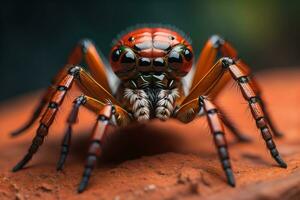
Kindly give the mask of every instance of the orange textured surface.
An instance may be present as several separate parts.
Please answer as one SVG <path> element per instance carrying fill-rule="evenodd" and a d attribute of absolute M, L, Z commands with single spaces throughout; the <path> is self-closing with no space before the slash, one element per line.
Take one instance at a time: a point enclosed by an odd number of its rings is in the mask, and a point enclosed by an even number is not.
<path fill-rule="evenodd" d="M 50 130 L 45 142 L 28 166 L 16 173 L 9 172 L 11 168 L 20 160 L 27 150 L 32 139 L 37 125 L 22 135 L 16 138 L 9 137 L 8 133 L 16 129 L 25 122 L 37 102 L 40 93 L 33 94 L 0 104 L 0 199 L 113 199 L 117 200 L 128 199 L 285 199 L 300 199 L 300 193 L 300 71 L 286 71 L 262 72 L 258 77 L 268 108 L 277 127 L 285 134 L 284 138 L 275 141 L 282 156 L 288 164 L 288 169 L 279 168 L 271 158 L 259 133 L 255 127 L 255 123 L 247 106 L 237 88 L 229 86 L 217 101 L 219 105 L 227 111 L 243 132 L 252 138 L 252 143 L 236 143 L 233 139 L 231 134 L 227 131 L 227 137 L 229 141 L 229 150 L 237 183 L 237 188 L 230 188 L 226 183 L 205 118 L 196 120 L 187 125 L 172 121 L 164 122 L 154 121 L 144 124 L 133 125 L 121 130 L 112 130 L 104 151 L 105 159 L 100 161 L 92 176 L 87 190 L 81 194 L 76 193 L 77 185 L 81 177 L 90 134 L 95 120 L 94 114 L 84 110 L 80 111 L 80 121 L 75 127 L 70 153 L 63 172 L 56 172 L 56 163 L 59 157 L 61 140 L 65 129 L 66 116 L 70 109 L 70 102 L 79 92 L 74 92 L 66 97 L 67 101 L 64 105 Z"/>

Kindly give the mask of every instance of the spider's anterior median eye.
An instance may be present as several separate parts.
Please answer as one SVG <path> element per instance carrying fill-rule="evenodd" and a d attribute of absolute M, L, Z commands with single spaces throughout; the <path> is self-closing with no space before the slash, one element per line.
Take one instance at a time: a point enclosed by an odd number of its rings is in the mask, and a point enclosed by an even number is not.
<path fill-rule="evenodd" d="M 135 63 L 135 56 L 134 52 L 130 51 L 127 51 L 123 56 L 121 60 L 122 63 Z"/>
<path fill-rule="evenodd" d="M 182 55 L 175 49 L 173 49 L 170 53 L 168 57 L 168 62 L 170 67 L 177 70 L 178 69 L 179 69 L 183 62 Z"/>
<path fill-rule="evenodd" d="M 171 63 L 182 63 L 182 58 L 180 54 L 178 52 L 174 51 L 170 53 L 168 58 L 168 62 Z"/>
<path fill-rule="evenodd" d="M 168 70 L 175 72 L 176 76 L 182 76 L 186 75 L 189 71 L 192 65 L 192 59 L 193 57 L 192 50 L 187 46 L 183 44 L 179 44 L 173 47 L 168 55 L 168 66 L 170 69 Z"/>

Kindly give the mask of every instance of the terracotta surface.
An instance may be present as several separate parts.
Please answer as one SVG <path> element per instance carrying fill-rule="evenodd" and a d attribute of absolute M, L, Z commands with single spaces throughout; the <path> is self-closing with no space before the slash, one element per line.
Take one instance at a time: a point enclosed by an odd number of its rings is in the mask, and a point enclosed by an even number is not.
<path fill-rule="evenodd" d="M 236 143 L 233 139 L 231 134 L 227 131 L 227 137 L 230 142 L 229 148 L 237 184 L 237 188 L 232 188 L 227 185 L 205 119 L 199 119 L 187 125 L 181 124 L 174 121 L 164 122 L 155 121 L 145 124 L 137 125 L 120 130 L 113 131 L 104 152 L 106 160 L 100 161 L 94 172 L 87 190 L 81 194 L 76 193 L 77 184 L 80 180 L 88 143 L 89 135 L 95 116 L 87 111 L 82 110 L 80 119 L 74 134 L 70 153 L 63 172 L 55 172 L 56 165 L 59 155 L 62 135 L 65 129 L 64 123 L 66 115 L 69 111 L 68 103 L 64 104 L 42 147 L 25 169 L 13 174 L 9 171 L 21 158 L 25 154 L 34 134 L 34 127 L 16 139 L 9 137 L 8 133 L 17 128 L 27 119 L 38 99 L 39 93 L 33 94 L 10 101 L 2 103 L 0 107 L 0 199 L 103 199 L 113 199 L 117 200 L 128 199 L 300 199 L 300 107 L 299 103 L 300 95 L 300 71 L 287 71 L 262 72 L 257 78 L 261 84 L 266 102 L 276 125 L 286 135 L 281 139 L 275 139 L 278 148 L 288 165 L 287 169 L 279 168 L 271 158 L 259 133 L 255 127 L 246 103 L 241 97 L 236 87 L 231 84 L 216 102 L 228 111 L 243 132 L 252 138 L 252 143 Z M 66 98 L 70 102 L 78 93 L 74 92 Z"/>

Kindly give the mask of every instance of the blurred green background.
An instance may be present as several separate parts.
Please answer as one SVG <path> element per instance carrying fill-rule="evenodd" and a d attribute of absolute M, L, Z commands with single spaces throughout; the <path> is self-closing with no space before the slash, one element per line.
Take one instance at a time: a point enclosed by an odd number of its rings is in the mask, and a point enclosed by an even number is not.
<path fill-rule="evenodd" d="M 160 1 L 156 0 L 148 1 L 135 0 L 131 1 L 71 1 L 62 3 L 58 1 L 44 2 L 38 1 L 9 1 L 0 3 L 0 57 L 1 75 L 0 82 L 1 88 L 0 101 L 32 91 L 49 85 L 50 80 L 64 63 L 70 51 L 80 38 L 91 38 L 107 59 L 114 37 L 120 32 L 130 26 L 142 23 L 158 23 L 174 25 L 186 32 L 192 39 L 195 52 L 198 54 L 202 48 L 205 41 L 213 34 L 218 33 L 233 43 L 240 53 L 241 57 L 256 71 L 272 68 L 295 67 L 300 64 L 300 55 L 299 51 L 300 45 L 300 1 L 283 1 L 278 0 L 268 1 L 196 1 L 172 0 Z"/>

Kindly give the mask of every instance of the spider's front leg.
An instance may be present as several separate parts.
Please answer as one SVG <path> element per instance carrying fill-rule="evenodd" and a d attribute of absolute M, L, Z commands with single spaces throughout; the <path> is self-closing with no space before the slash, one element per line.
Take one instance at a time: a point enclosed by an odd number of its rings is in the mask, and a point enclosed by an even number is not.
<path fill-rule="evenodd" d="M 193 101 L 194 102 L 198 94 L 209 95 L 214 88 L 214 87 L 224 76 L 228 71 L 232 78 L 236 81 L 239 86 L 245 100 L 249 103 L 249 107 L 251 111 L 253 118 L 255 119 L 257 128 L 259 129 L 268 149 L 269 149 L 270 153 L 274 159 L 281 167 L 286 168 L 287 166 L 280 156 L 272 137 L 270 126 L 260 102 L 263 100 L 258 96 L 256 92 L 255 85 L 243 68 L 239 62 L 235 62 L 229 58 L 222 58 L 216 63 L 201 81 L 195 86 L 187 97 L 183 100 L 181 108 L 178 112 L 180 115 L 180 110 L 185 111 L 189 105 L 194 105 Z"/>
<path fill-rule="evenodd" d="M 93 77 L 106 91 L 110 92 L 110 88 L 108 83 L 108 79 L 106 75 L 104 63 L 99 55 L 95 46 L 89 39 L 84 39 L 78 42 L 78 43 L 72 51 L 67 61 L 67 65 L 79 65 L 82 61 L 86 61 L 88 67 Z M 65 74 L 66 68 L 63 68 L 52 81 L 52 85 L 49 87 L 41 99 L 38 105 L 29 120 L 21 127 L 15 131 L 11 133 L 12 136 L 16 136 L 22 133 L 32 126 L 34 123 L 40 116 L 43 110 L 46 106 L 56 89 L 56 86 Z"/>
<path fill-rule="evenodd" d="M 175 116 L 176 118 L 185 123 L 191 120 L 189 117 L 192 109 L 192 113 L 199 113 L 202 109 L 206 115 L 209 126 L 214 139 L 215 145 L 217 149 L 220 160 L 227 179 L 228 184 L 234 187 L 235 185 L 235 181 L 233 173 L 230 162 L 229 154 L 227 148 L 227 143 L 224 130 L 223 123 L 219 115 L 219 113 L 216 107 L 209 99 L 204 96 L 200 96 L 200 97 L 193 100 L 183 105 L 176 111 Z"/>
<path fill-rule="evenodd" d="M 56 88 L 52 96 L 49 101 L 48 108 L 44 112 L 40 121 L 40 124 L 35 136 L 29 149 L 27 153 L 24 157 L 13 169 L 13 171 L 17 171 L 23 168 L 37 151 L 39 147 L 43 142 L 44 138 L 48 133 L 49 128 L 53 122 L 58 110 L 64 99 L 68 91 L 71 87 L 74 81 L 81 87 L 84 92 L 90 96 L 101 99 L 106 99 L 110 100 L 113 104 L 120 105 L 115 98 L 100 85 L 87 73 L 81 68 L 77 66 L 66 66 L 63 71 L 59 75 L 59 80 L 57 83 Z"/>
<path fill-rule="evenodd" d="M 79 109 L 82 105 L 83 106 L 87 108 L 93 112 L 98 114 L 106 105 L 105 103 L 100 101 L 96 99 L 85 95 L 81 95 L 74 100 L 72 109 L 67 120 L 68 126 L 65 134 L 62 141 L 61 148 L 61 152 L 59 160 L 57 164 L 57 169 L 58 171 L 62 170 L 68 154 L 70 146 L 72 134 L 73 126 L 78 120 Z M 115 125 L 122 126 L 124 126 L 128 124 L 131 120 L 129 113 L 125 110 L 119 106 L 115 105 L 114 104 L 114 109 L 116 110 L 114 114 L 114 120 Z"/>
<path fill-rule="evenodd" d="M 94 168 L 96 164 L 97 160 L 101 154 L 101 148 L 104 140 L 107 133 L 107 128 L 112 117 L 116 112 L 115 108 L 111 104 L 107 104 L 100 110 L 98 114 L 98 118 L 93 130 L 92 136 L 85 165 L 84 170 L 81 181 L 78 188 L 78 192 L 80 193 L 84 191 L 88 184 L 92 171 Z"/>
<path fill-rule="evenodd" d="M 222 57 L 229 57 L 234 60 L 245 73 L 250 74 L 250 68 L 239 58 L 236 50 L 229 42 L 225 40 L 221 37 L 217 35 L 213 35 L 206 43 L 202 51 L 196 64 L 196 69 L 191 86 L 191 90 L 197 85 L 200 80 L 202 80 L 211 69 L 215 62 L 219 54 Z M 209 97 L 214 98 L 226 84 L 230 80 L 230 76 L 226 73 L 222 78 L 218 80 L 218 83 L 215 83 L 213 88 L 210 92 Z M 222 112 L 223 116 L 223 121 L 228 128 L 232 131 L 239 140 L 244 141 L 246 138 L 241 134 L 231 121 L 226 115 L 226 113 Z M 265 118 L 268 122 L 274 136 L 278 137 L 283 135 L 276 128 L 272 121 L 265 105 L 261 100 L 261 105 L 263 110 L 265 114 Z M 256 93 L 259 99 L 261 97 L 261 91 L 258 86 L 259 85 L 255 82 L 252 83 L 255 84 Z"/>

